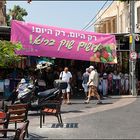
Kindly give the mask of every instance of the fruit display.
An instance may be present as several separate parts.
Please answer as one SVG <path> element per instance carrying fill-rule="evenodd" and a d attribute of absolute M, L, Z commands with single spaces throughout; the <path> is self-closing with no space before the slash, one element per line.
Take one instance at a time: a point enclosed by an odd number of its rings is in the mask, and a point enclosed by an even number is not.
<path fill-rule="evenodd" d="M 97 48 L 96 46 L 93 52 L 93 56 L 90 57 L 90 61 L 100 62 L 105 63 L 117 63 L 116 47 L 116 46 L 112 44 L 110 44 L 103 46 L 104 45 L 99 45 Z"/>

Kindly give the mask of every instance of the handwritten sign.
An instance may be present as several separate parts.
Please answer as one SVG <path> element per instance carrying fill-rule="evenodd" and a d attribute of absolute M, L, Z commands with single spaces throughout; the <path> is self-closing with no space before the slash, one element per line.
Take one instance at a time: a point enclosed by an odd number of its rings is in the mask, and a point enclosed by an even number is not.
<path fill-rule="evenodd" d="M 116 42 L 115 37 L 114 35 L 97 33 L 81 31 L 69 29 L 54 27 L 43 25 L 36 24 L 13 20 L 12 22 L 11 31 L 11 41 L 14 42 L 20 42 L 23 46 L 23 50 L 17 51 L 16 53 L 20 55 L 39 56 L 62 58 L 80 60 L 92 61 L 96 62 L 111 63 L 117 63 L 116 48 Z"/>

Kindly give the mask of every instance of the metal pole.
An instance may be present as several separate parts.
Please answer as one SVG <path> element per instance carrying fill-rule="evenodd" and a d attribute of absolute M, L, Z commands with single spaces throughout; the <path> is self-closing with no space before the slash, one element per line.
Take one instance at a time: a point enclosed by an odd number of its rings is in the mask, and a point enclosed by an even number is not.
<path fill-rule="evenodd" d="M 133 51 L 135 51 L 135 0 L 131 0 L 129 1 L 130 3 L 130 38 L 133 38 L 129 40 L 133 40 L 129 42 L 130 44 L 130 53 Z M 129 78 L 130 84 L 130 91 L 133 96 L 134 96 L 138 95 L 136 93 L 136 79 L 135 72 L 136 60 L 133 60 L 133 61 L 129 59 L 129 76 L 130 80 Z"/>

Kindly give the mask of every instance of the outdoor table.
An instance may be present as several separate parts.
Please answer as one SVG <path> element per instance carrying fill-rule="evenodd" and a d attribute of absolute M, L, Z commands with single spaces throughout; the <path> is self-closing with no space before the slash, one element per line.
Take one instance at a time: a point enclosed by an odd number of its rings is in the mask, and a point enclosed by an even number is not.
<path fill-rule="evenodd" d="M 6 113 L 2 111 L 0 111 L 0 125 L 3 125 L 3 120 L 6 116 Z"/>

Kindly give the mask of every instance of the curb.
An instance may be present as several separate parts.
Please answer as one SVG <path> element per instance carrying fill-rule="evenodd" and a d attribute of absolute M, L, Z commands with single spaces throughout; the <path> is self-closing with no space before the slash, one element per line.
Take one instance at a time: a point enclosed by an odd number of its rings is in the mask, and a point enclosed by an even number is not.
<path fill-rule="evenodd" d="M 71 113 L 64 115 L 63 113 L 63 118 L 66 119 L 73 118 L 81 116 L 83 116 L 96 113 L 100 112 L 114 109 L 124 107 L 122 106 L 126 106 L 134 102 L 135 100 L 136 102 L 136 98 L 129 98 L 131 97 L 127 98 L 123 97 L 125 98 L 121 98 L 117 101 L 111 105 L 107 105 L 103 106 L 105 105 L 100 105 L 94 108 L 87 109 L 83 109 L 82 108 L 81 113 L 75 114 L 76 113 Z"/>
<path fill-rule="evenodd" d="M 115 96 L 108 96 L 111 97 L 113 99 L 117 99 L 130 98 L 140 98 L 140 95 L 136 96 L 130 95 L 119 95 Z"/>

